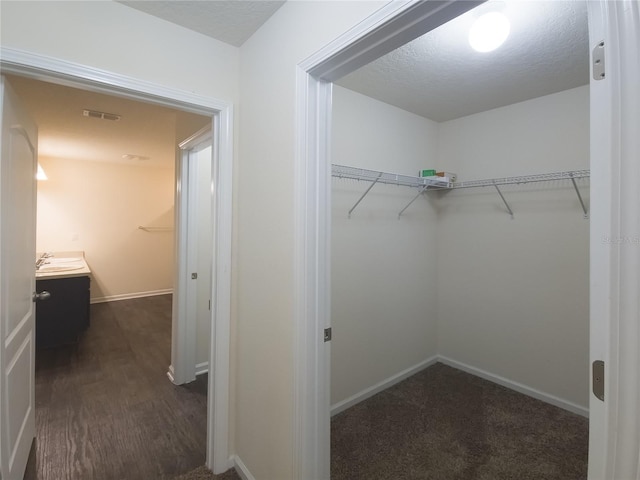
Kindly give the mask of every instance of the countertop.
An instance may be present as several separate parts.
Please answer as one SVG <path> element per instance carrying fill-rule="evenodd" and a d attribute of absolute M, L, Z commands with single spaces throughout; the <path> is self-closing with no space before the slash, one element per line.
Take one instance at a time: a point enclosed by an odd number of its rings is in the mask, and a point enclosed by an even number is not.
<path fill-rule="evenodd" d="M 52 252 L 53 256 L 49 258 L 35 273 L 36 279 L 50 279 L 67 278 L 87 276 L 92 273 L 85 259 L 84 251 L 71 251 L 69 252 Z M 38 252 L 36 260 L 43 254 Z"/>

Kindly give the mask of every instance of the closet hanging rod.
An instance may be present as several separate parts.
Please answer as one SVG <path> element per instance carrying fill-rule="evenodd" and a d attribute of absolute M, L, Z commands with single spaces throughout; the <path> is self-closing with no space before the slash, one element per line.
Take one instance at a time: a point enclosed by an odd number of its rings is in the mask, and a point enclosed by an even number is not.
<path fill-rule="evenodd" d="M 149 232 L 155 232 L 172 231 L 174 228 L 170 226 L 140 226 L 142 225 L 138 226 L 138 229 Z"/>

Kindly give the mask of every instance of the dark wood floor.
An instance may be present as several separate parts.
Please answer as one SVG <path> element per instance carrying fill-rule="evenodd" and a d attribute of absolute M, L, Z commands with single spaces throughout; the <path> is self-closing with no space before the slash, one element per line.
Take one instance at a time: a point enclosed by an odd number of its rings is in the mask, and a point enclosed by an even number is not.
<path fill-rule="evenodd" d="M 91 325 L 77 346 L 38 351 L 36 358 L 36 439 L 25 480 L 143 480 L 171 478 L 204 464 L 206 443 L 206 374 L 189 385 L 178 387 L 171 384 L 166 375 L 170 359 L 171 325 L 171 295 L 160 296 L 91 305 Z"/>

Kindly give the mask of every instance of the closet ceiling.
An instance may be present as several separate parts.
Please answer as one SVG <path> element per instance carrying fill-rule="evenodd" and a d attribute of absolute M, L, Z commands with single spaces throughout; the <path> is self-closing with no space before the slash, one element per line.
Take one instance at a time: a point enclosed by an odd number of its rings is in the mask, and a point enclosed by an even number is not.
<path fill-rule="evenodd" d="M 585 1 L 538 1 L 510 0 L 503 2 L 487 2 L 343 78 L 335 83 L 350 89 L 438 122 L 446 121 L 576 87 L 589 84 L 589 60 L 587 10 Z M 511 21 L 511 32 L 505 43 L 495 51 L 487 53 L 476 53 L 468 44 L 468 31 L 474 20 L 484 13 L 497 10 L 504 13 Z"/>

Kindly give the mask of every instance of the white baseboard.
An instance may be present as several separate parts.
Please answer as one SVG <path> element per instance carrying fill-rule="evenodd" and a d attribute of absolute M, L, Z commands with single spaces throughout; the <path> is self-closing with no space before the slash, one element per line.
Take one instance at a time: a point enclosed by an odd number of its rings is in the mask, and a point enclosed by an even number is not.
<path fill-rule="evenodd" d="M 433 356 L 386 379 L 331 406 L 331 417 L 382 391 L 392 386 L 434 364 L 438 361 L 438 356 Z"/>
<path fill-rule="evenodd" d="M 139 292 L 124 294 L 115 295 L 100 297 L 95 297 L 90 300 L 90 304 L 102 303 L 123 300 L 139 298 L 162 295 L 171 294 L 173 293 L 173 289 L 164 289 L 162 290 L 149 291 L 143 292 Z"/>
<path fill-rule="evenodd" d="M 550 404 L 585 417 L 589 416 L 588 408 L 579 405 L 522 384 L 463 363 L 441 355 L 437 355 L 425 360 L 382 381 L 331 406 L 331 417 L 359 403 L 434 364 L 440 362 L 444 364 L 463 371 L 500 385 Z"/>
<path fill-rule="evenodd" d="M 208 373 L 208 362 L 204 362 L 202 363 L 196 364 L 195 369 L 195 375 L 197 376 L 206 373 Z"/>
<path fill-rule="evenodd" d="M 525 385 L 471 366 L 444 356 L 438 356 L 437 360 L 446 365 L 453 367 L 492 382 L 542 401 L 585 417 L 589 416 L 589 409 L 579 405 Z"/>
<path fill-rule="evenodd" d="M 169 365 L 168 371 L 166 372 L 167 376 L 172 383 L 175 384 L 174 370 L 173 365 Z"/>
<path fill-rule="evenodd" d="M 235 466 L 236 471 L 242 480 L 255 480 L 255 478 L 246 466 L 238 456 L 234 454 L 233 458 Z"/>

